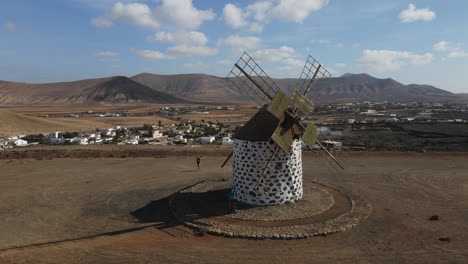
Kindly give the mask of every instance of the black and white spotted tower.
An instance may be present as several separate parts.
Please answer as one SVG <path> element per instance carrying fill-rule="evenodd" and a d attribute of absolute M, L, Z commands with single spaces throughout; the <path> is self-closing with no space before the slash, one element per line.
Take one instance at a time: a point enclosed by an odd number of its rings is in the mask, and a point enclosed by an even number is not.
<path fill-rule="evenodd" d="M 233 184 L 236 189 L 237 200 L 248 204 L 264 206 L 271 205 L 278 205 L 295 201 L 301 199 L 303 194 L 302 167 L 302 158 L 301 139 L 295 139 L 288 152 L 281 150 L 275 155 L 273 155 L 277 145 L 269 140 L 275 128 L 274 123 L 269 120 L 272 116 L 266 109 L 262 109 L 236 133 L 233 148 Z M 267 168 L 264 176 L 262 179 L 262 172 Z M 269 162 L 272 155 L 273 159 Z"/>

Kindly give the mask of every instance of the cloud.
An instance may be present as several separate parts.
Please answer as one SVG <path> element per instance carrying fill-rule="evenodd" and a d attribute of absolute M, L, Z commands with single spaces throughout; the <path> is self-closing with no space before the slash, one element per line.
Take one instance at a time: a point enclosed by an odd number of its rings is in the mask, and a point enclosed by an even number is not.
<path fill-rule="evenodd" d="M 162 17 L 168 22 L 173 25 L 176 25 L 182 28 L 193 29 L 199 28 L 204 21 L 209 21 L 215 19 L 215 13 L 211 9 L 207 10 L 199 10 L 193 6 L 192 0 L 163 0 L 162 6 L 157 9 L 157 14 Z"/>
<path fill-rule="evenodd" d="M 278 19 L 284 21 L 290 21 L 298 23 L 302 23 L 311 13 L 320 9 L 328 4 L 329 0 L 276 0 L 274 1 L 271 0 L 267 1 L 258 1 L 248 5 L 244 8 L 241 8 L 231 3 L 226 4 L 223 10 L 223 19 L 228 26 L 235 29 L 245 29 L 250 32 L 257 33 L 263 31 L 264 25 L 275 19 Z"/>
<path fill-rule="evenodd" d="M 248 36 L 231 35 L 224 39 L 220 39 L 218 42 L 218 45 L 226 46 L 234 48 L 243 49 L 247 49 L 249 50 L 258 48 L 261 44 L 261 39 L 257 37 L 249 36 Z"/>
<path fill-rule="evenodd" d="M 358 60 L 358 65 L 364 70 L 370 72 L 378 72 L 397 71 L 401 69 L 402 67 L 410 65 L 421 65 L 430 63 L 433 59 L 433 55 L 431 53 L 419 54 L 415 54 L 411 52 L 402 51 L 382 50 L 364 50 L 361 57 Z"/>
<path fill-rule="evenodd" d="M 248 14 L 246 13 L 241 9 L 237 7 L 233 4 L 226 4 L 224 8 L 223 9 L 223 18 L 226 24 L 232 28 L 239 28 L 243 27 L 247 25 L 247 21 L 246 21 Z"/>
<path fill-rule="evenodd" d="M 442 52 L 447 52 L 447 58 L 457 58 L 468 57 L 468 53 L 466 52 L 462 49 L 463 45 L 464 44 L 460 43 L 454 44 L 448 41 L 441 41 L 433 45 L 434 50 Z"/>
<path fill-rule="evenodd" d="M 172 60 L 176 58 L 174 57 L 158 51 L 148 50 L 141 50 L 131 49 L 134 53 L 146 60 L 152 61 L 161 60 Z"/>
<path fill-rule="evenodd" d="M 189 45 L 197 46 L 204 45 L 208 42 L 208 39 L 204 33 L 196 31 L 180 31 L 175 33 L 169 32 L 158 32 L 153 35 L 147 37 L 147 40 L 154 42 L 160 42 L 173 43 Z"/>
<path fill-rule="evenodd" d="M 113 25 L 113 21 L 122 20 L 136 25 L 155 29 L 159 29 L 164 24 L 170 26 L 175 26 L 184 29 L 194 29 L 199 28 L 204 21 L 212 20 L 216 17 L 212 10 L 199 10 L 193 6 L 192 0 L 162 0 L 162 4 L 152 9 L 147 4 L 139 3 L 129 3 L 127 4 L 120 2 L 115 3 L 108 14 L 94 19 L 90 22 L 95 26 L 103 28 L 110 27 Z"/>
<path fill-rule="evenodd" d="M 441 41 L 433 45 L 434 50 L 439 51 L 447 51 L 448 49 L 449 42 L 445 41 Z"/>
<path fill-rule="evenodd" d="M 307 18 L 310 14 L 310 13 L 318 10 L 322 8 L 328 4 L 329 0 L 280 0 L 279 4 L 272 9 L 272 15 L 275 17 L 285 21 L 290 21 L 294 22 L 299 23 L 303 22 L 305 18 Z"/>
<path fill-rule="evenodd" d="M 178 46 L 169 47 L 167 51 L 169 55 L 170 54 L 174 56 L 213 56 L 218 54 L 218 49 L 216 48 L 212 48 L 204 46 L 200 46 L 180 45 L 176 45 Z"/>
<path fill-rule="evenodd" d="M 253 18 L 256 20 L 261 22 L 266 20 L 269 16 L 269 14 L 273 5 L 271 2 L 265 1 L 261 1 L 247 6 L 246 8 L 249 14 L 252 14 Z"/>
<path fill-rule="evenodd" d="M 12 32 L 15 31 L 17 26 L 16 25 L 14 22 L 8 22 L 4 24 L 4 28 L 8 31 Z"/>
<path fill-rule="evenodd" d="M 98 52 L 94 52 L 93 55 L 95 56 L 112 57 L 120 56 L 120 53 L 109 51 L 102 51 Z"/>
<path fill-rule="evenodd" d="M 342 63 L 337 63 L 333 66 L 337 68 L 342 68 L 346 67 L 346 64 Z"/>
<path fill-rule="evenodd" d="M 456 48 L 450 52 L 449 53 L 447 56 L 449 57 L 447 58 L 455 58 L 468 57 L 468 53 L 458 48 Z"/>
<path fill-rule="evenodd" d="M 400 21 L 404 23 L 409 23 L 417 21 L 431 21 L 436 18 L 436 13 L 429 9 L 428 8 L 416 9 L 416 6 L 413 4 L 409 4 L 408 9 L 402 11 L 399 16 Z"/>
<path fill-rule="evenodd" d="M 136 25 L 152 28 L 160 28 L 160 22 L 156 19 L 153 16 L 152 10 L 145 4 L 136 3 L 124 4 L 119 2 L 114 5 L 110 14 L 108 18 L 112 20 L 125 20 Z"/>
<path fill-rule="evenodd" d="M 253 53 L 252 52 L 252 57 L 259 62 L 266 62 L 264 63 L 274 62 L 285 61 L 290 58 L 295 57 L 295 51 L 293 48 L 285 46 L 281 46 L 280 48 L 274 49 L 268 49 L 258 50 Z"/>
<path fill-rule="evenodd" d="M 272 49 L 268 49 L 258 50 L 253 53 L 252 52 L 252 56 L 258 63 L 262 63 L 269 64 L 269 63 L 278 64 L 274 67 L 281 71 L 281 74 L 288 75 L 286 76 L 291 76 L 296 74 L 296 70 L 299 70 L 304 64 L 304 62 L 296 59 L 296 52 L 293 48 L 286 46 L 281 46 L 280 48 Z"/>

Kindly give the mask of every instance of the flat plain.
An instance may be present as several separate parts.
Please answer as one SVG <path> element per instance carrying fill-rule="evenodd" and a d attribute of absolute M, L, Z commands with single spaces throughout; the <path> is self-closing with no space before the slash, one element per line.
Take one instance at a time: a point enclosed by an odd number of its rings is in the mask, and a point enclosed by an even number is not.
<path fill-rule="evenodd" d="M 298 240 L 252 240 L 227 238 L 197 233 L 172 220 L 167 207 L 168 197 L 179 189 L 206 179 L 230 177 L 230 168 L 219 169 L 224 157 L 218 153 L 206 152 L 202 158 L 201 169 L 196 169 L 195 157 L 170 155 L 153 158 L 101 159 L 0 159 L 0 263 L 280 263 L 464 263 L 468 262 L 468 168 L 468 153 L 351 153 L 345 161 L 346 171 L 340 175 L 332 175 L 315 155 L 307 152 L 304 156 L 304 177 L 340 188 L 350 189 L 368 199 L 374 208 L 368 219 L 351 230 L 322 237 Z M 428 220 L 433 215 L 439 216 L 437 221 Z"/>

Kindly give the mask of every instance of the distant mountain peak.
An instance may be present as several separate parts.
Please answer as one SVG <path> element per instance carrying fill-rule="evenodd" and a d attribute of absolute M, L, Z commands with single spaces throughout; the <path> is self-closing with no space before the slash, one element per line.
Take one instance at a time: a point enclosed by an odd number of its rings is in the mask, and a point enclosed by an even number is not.
<path fill-rule="evenodd" d="M 347 73 L 346 73 L 340 76 L 342 78 L 351 77 L 357 74 Z"/>

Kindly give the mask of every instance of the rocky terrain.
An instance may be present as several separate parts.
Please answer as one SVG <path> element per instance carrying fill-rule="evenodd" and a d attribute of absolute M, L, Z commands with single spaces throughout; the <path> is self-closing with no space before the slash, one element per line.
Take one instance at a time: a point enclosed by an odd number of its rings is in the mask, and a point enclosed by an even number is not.
<path fill-rule="evenodd" d="M 227 79 L 215 76 L 203 74 L 160 75 L 147 73 L 143 73 L 129 78 L 122 76 L 57 83 L 35 84 L 0 81 L 0 105 L 29 104 L 54 105 L 79 104 L 83 105 L 104 104 L 132 104 L 139 103 L 162 104 L 199 103 L 222 104 L 236 104 L 251 103 L 252 99 L 234 89 L 232 83 Z M 428 85 L 402 84 L 392 79 L 378 79 L 366 74 L 345 74 L 345 75 L 320 82 L 321 89 L 317 90 L 314 97 L 319 101 L 332 102 L 377 101 L 434 101 L 441 102 L 467 100 L 466 95 L 456 94 Z M 273 79 L 281 88 L 288 92 L 295 91 L 297 79 Z"/>

